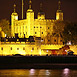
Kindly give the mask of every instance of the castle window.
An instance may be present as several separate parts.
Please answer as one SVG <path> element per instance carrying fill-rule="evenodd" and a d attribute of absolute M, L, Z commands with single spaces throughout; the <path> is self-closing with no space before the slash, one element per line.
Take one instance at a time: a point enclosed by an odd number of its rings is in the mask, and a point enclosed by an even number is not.
<path fill-rule="evenodd" d="M 43 35 L 43 32 L 42 33 Z"/>
<path fill-rule="evenodd" d="M 25 50 L 25 47 L 23 47 L 23 50 Z"/>
<path fill-rule="evenodd" d="M 50 42 L 50 40 L 47 41 Z"/>
<path fill-rule="evenodd" d="M 35 29 L 35 26 L 34 27 Z"/>
<path fill-rule="evenodd" d="M 62 42 L 62 40 L 59 41 Z"/>
<path fill-rule="evenodd" d="M 49 27 L 48 28 L 49 30 Z"/>
<path fill-rule="evenodd" d="M 56 40 L 53 41 L 56 42 Z"/>
<path fill-rule="evenodd" d="M 43 41 L 43 38 L 42 39 Z"/>
<path fill-rule="evenodd" d="M 12 50 L 12 46 L 10 49 Z"/>
<path fill-rule="evenodd" d="M 41 26 L 40 28 L 42 28 Z"/>
<path fill-rule="evenodd" d="M 37 32 L 34 33 L 37 34 Z"/>
<path fill-rule="evenodd" d="M 34 50 L 34 48 L 31 49 Z"/>
<path fill-rule="evenodd" d="M 24 32 L 23 33 L 24 35 Z"/>
<path fill-rule="evenodd" d="M 19 48 L 16 49 L 19 50 Z"/>
<path fill-rule="evenodd" d="M 27 36 L 27 31 L 26 34 Z"/>
<path fill-rule="evenodd" d="M 3 47 L 1 47 L 1 50 L 3 50 Z"/>

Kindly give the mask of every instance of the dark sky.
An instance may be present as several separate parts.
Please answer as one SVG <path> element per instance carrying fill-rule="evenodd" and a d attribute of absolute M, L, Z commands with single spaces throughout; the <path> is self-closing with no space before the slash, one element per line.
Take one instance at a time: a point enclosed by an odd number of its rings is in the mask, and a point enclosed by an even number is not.
<path fill-rule="evenodd" d="M 43 10 L 45 13 L 46 14 L 46 18 L 53 19 L 55 19 L 55 14 L 58 7 L 58 0 L 32 0 L 32 9 L 34 10 L 35 14 L 35 19 L 37 16 L 37 14 L 40 8 L 40 4 L 42 1 L 43 5 Z M 13 4 L 15 3 L 17 5 L 16 10 L 19 16 L 19 19 L 21 19 L 21 1 L 23 0 L 0 0 L 0 19 L 4 19 L 5 18 L 10 20 L 11 13 L 13 12 Z M 63 13 L 64 11 L 64 20 L 74 21 L 73 22 L 75 21 L 76 23 L 77 21 L 77 0 L 61 0 L 62 4 L 61 8 L 62 8 Z M 26 11 L 28 8 L 28 0 L 24 0 L 24 18 L 26 18 L 25 15 L 26 15 Z"/>

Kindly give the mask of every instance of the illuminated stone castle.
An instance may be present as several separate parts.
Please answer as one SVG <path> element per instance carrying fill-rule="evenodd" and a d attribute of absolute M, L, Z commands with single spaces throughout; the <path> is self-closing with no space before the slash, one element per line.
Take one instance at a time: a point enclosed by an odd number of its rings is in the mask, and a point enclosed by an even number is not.
<path fill-rule="evenodd" d="M 23 19 L 23 0 L 22 1 L 22 20 L 18 20 L 18 15 L 15 10 L 16 5 L 14 5 L 14 11 L 11 16 L 11 38 L 5 37 L 1 43 L 0 41 L 0 55 L 13 55 L 17 54 L 26 55 L 48 55 L 46 54 L 50 55 L 54 55 L 57 54 L 55 55 L 61 54 L 59 55 L 66 54 L 67 54 L 66 50 L 68 49 L 64 44 L 63 46 L 62 38 L 59 36 L 60 37 L 52 36 L 53 34 L 53 28 L 54 22 L 58 21 L 57 20 L 62 21 L 63 21 L 63 13 L 61 9 L 60 8 L 61 3 L 59 0 L 59 5 L 58 9 L 56 13 L 56 20 L 48 19 L 45 19 L 45 14 L 42 10 L 42 5 L 41 3 L 40 12 L 38 12 L 37 19 L 34 19 L 34 12 L 31 7 L 31 2 L 32 4 L 31 0 L 29 0 L 29 8 L 26 13 L 26 19 Z M 75 54 L 77 54 L 76 52 Z"/>
<path fill-rule="evenodd" d="M 14 4 L 14 11 L 11 16 L 11 36 L 14 37 L 15 37 L 15 34 L 17 34 L 19 38 L 25 38 L 23 37 L 28 38 L 29 38 L 29 36 L 41 37 L 41 42 L 44 44 L 63 44 L 61 37 L 60 38 L 59 36 L 57 41 L 57 37 L 53 37 L 55 36 L 52 37 L 53 31 L 53 28 L 54 22 L 58 20 L 63 21 L 63 13 L 61 9 L 60 10 L 61 2 L 59 1 L 58 5 L 59 3 L 58 11 L 57 9 L 56 16 L 56 20 L 49 19 L 45 19 L 45 14 L 42 10 L 42 3 L 40 6 L 40 12 L 38 12 L 37 19 L 34 19 L 34 12 L 31 7 L 31 5 L 32 1 L 30 0 L 29 1 L 29 8 L 26 13 L 26 19 L 23 19 L 23 17 L 22 18 L 22 20 L 18 20 L 18 15 L 15 11 L 16 4 L 15 6 Z M 22 13 L 22 17 L 23 15 Z M 23 3 L 22 4 L 23 6 Z M 23 8 L 22 9 L 23 11 Z"/>

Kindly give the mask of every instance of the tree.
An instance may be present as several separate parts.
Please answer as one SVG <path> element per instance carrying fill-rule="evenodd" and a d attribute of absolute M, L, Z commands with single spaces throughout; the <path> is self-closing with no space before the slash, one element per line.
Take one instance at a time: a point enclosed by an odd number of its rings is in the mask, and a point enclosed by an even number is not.
<path fill-rule="evenodd" d="M 62 34 L 63 38 L 63 39 L 65 43 L 69 41 L 70 41 L 74 44 L 77 44 L 77 23 L 67 23 L 65 27 L 64 26 L 63 36 Z"/>
<path fill-rule="evenodd" d="M 53 33 L 56 35 L 62 35 L 62 33 L 64 30 L 65 22 L 63 21 L 57 21 L 59 20 L 55 21 L 53 28 Z"/>
<path fill-rule="evenodd" d="M 1 27 L 3 32 L 8 36 L 10 36 L 10 27 L 9 23 L 10 25 L 9 20 L 5 19 L 1 19 L 3 20 L 0 20 L 0 27 Z"/>
<path fill-rule="evenodd" d="M 74 23 L 62 21 L 56 21 L 54 24 L 53 29 L 53 33 L 55 36 L 59 36 L 59 34 L 62 38 L 64 43 L 68 43 L 66 42 L 71 41 L 71 43 L 76 44 L 77 44 L 77 23 Z"/>

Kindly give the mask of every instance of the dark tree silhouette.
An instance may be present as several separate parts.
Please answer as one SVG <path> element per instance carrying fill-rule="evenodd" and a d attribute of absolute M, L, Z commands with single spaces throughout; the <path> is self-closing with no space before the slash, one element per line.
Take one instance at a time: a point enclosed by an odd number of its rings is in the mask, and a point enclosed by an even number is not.
<path fill-rule="evenodd" d="M 3 32 L 8 36 L 10 36 L 10 25 L 9 20 L 5 19 L 1 19 L 3 20 L 0 20 L 0 26 Z"/>

